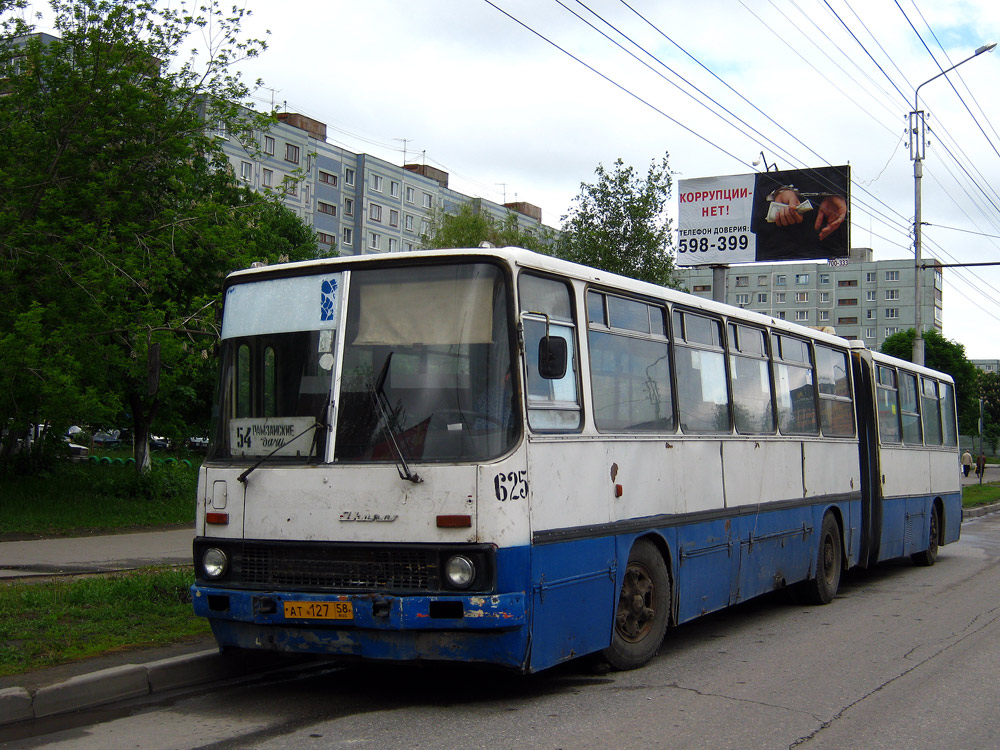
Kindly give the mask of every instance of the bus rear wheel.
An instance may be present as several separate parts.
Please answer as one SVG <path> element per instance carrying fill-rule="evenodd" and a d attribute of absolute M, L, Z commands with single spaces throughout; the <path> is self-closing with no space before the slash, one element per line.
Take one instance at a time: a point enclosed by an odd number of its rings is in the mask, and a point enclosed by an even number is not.
<path fill-rule="evenodd" d="M 916 565 L 925 566 L 930 566 L 934 564 L 938 556 L 939 547 L 940 525 L 940 519 L 938 507 L 934 505 L 931 510 L 930 521 L 928 549 L 911 555 L 911 559 Z"/>
<path fill-rule="evenodd" d="M 669 619 L 671 604 L 671 579 L 663 558 L 652 542 L 643 539 L 636 542 L 631 551 L 625 572 L 617 606 L 611 645 L 603 650 L 603 656 L 610 666 L 617 670 L 628 670 L 642 666 L 654 656 L 663 639 Z"/>
<path fill-rule="evenodd" d="M 833 600 L 838 590 L 843 562 L 841 540 L 839 526 L 833 514 L 828 512 L 824 515 L 819 540 L 815 577 L 803 584 L 804 601 L 814 604 L 827 604 Z"/>

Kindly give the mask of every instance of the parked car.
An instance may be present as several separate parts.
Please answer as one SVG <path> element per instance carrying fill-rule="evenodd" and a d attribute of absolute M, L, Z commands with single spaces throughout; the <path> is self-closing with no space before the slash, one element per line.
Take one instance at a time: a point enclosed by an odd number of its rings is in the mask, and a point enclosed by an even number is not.
<path fill-rule="evenodd" d="M 120 447 L 122 445 L 121 430 L 117 429 L 112 429 L 108 430 L 99 430 L 92 435 L 92 440 L 95 447 L 110 448 Z"/>
<path fill-rule="evenodd" d="M 171 446 L 171 442 L 169 438 L 162 436 L 150 435 L 149 440 L 150 448 L 154 450 L 168 450 Z"/>
<path fill-rule="evenodd" d="M 207 437 L 188 437 L 185 441 L 185 446 L 190 450 L 198 452 L 207 452 L 209 441 Z"/>

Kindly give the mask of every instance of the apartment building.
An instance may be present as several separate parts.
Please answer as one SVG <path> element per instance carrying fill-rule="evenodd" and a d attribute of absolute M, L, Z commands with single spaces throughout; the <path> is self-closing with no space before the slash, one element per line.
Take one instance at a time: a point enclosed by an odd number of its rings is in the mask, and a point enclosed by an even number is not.
<path fill-rule="evenodd" d="M 871 248 L 854 248 L 848 258 L 830 262 L 806 262 L 740 265 L 727 268 L 725 299 L 727 303 L 812 327 L 833 329 L 836 334 L 851 339 L 860 339 L 871 348 L 878 349 L 889 335 L 914 327 L 915 266 L 912 260 L 872 260 Z M 942 330 L 942 270 L 934 259 L 928 258 L 924 262 L 935 265 L 922 273 L 922 318 L 924 330 Z M 707 298 L 713 298 L 713 272 L 709 267 L 678 268 L 678 274 L 688 291 Z"/>
<path fill-rule="evenodd" d="M 450 189 L 448 172 L 423 164 L 396 165 L 368 154 L 356 153 L 326 141 L 326 124 L 297 113 L 279 113 L 277 122 L 267 131 L 255 135 L 256 144 L 250 149 L 226 133 L 223 147 L 235 175 L 254 191 L 271 191 L 317 232 L 320 249 L 336 249 L 342 255 L 419 250 L 421 235 L 428 233 L 434 212 L 454 213 L 465 202 L 499 220 L 513 212 L 522 231 L 540 235 L 556 231 L 542 225 L 541 208 L 522 202 L 499 204 Z"/>

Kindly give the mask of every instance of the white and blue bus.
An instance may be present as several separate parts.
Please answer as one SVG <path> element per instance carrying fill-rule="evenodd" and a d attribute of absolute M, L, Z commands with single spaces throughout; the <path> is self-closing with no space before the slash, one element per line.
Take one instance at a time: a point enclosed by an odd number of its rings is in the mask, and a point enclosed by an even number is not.
<path fill-rule="evenodd" d="M 376 660 L 454 660 L 485 663 L 532 672 L 597 651 L 616 669 L 639 667 L 656 653 L 667 627 L 789 585 L 819 604 L 834 599 L 843 569 L 906 556 L 929 566 L 942 545 L 959 539 L 961 516 L 955 386 L 950 376 L 879 354 L 834 335 L 524 250 L 511 248 L 421 252 L 311 261 L 236 272 L 225 281 L 220 378 L 210 450 L 199 476 L 193 607 L 210 622 L 219 646 L 322 654 Z"/>

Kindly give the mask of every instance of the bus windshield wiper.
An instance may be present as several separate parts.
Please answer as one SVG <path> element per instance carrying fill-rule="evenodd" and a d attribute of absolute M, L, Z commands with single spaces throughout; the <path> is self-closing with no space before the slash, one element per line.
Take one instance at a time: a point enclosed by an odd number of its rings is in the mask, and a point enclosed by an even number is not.
<path fill-rule="evenodd" d="M 401 448 L 396 439 L 394 424 L 391 407 L 384 392 L 384 385 L 388 375 L 392 355 L 390 351 L 373 386 L 370 391 L 371 396 L 378 410 L 384 425 L 383 429 L 399 475 L 401 479 L 415 483 L 420 483 L 424 480 L 409 468 Z"/>

